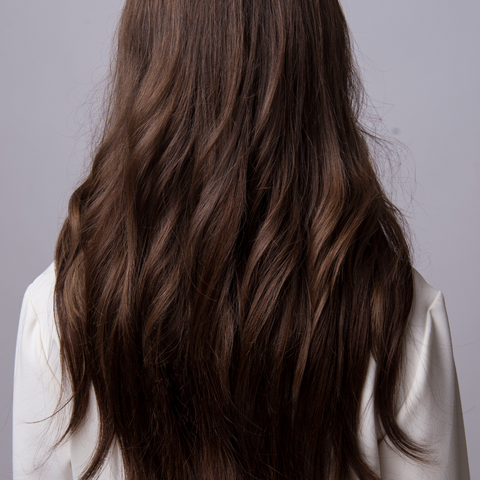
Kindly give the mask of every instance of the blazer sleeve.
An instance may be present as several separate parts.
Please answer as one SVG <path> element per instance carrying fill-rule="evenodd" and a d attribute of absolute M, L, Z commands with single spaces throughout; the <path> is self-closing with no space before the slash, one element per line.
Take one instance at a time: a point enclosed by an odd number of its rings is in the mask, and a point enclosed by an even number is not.
<path fill-rule="evenodd" d="M 12 439 L 13 463 L 13 480 L 56 479 L 73 479 L 70 461 L 70 446 L 67 440 L 51 453 L 49 450 L 64 431 L 66 408 L 48 420 L 55 410 L 60 394 L 60 380 L 58 358 L 58 353 L 51 347 L 56 345 L 48 340 L 49 328 L 42 328 L 42 317 L 37 315 L 31 299 L 31 284 L 25 292 L 22 303 L 19 321 L 15 356 L 14 379 Z"/>
<path fill-rule="evenodd" d="M 470 480 L 462 407 L 454 358 L 448 318 L 443 294 L 439 291 L 427 311 L 426 318 L 412 326 L 413 335 L 407 345 L 406 356 L 410 373 L 404 401 L 397 415 L 398 424 L 410 438 L 429 448 L 431 464 L 423 464 L 405 458 L 387 444 L 388 440 L 384 437 L 379 444 L 379 453 L 381 478 L 388 480 Z"/>

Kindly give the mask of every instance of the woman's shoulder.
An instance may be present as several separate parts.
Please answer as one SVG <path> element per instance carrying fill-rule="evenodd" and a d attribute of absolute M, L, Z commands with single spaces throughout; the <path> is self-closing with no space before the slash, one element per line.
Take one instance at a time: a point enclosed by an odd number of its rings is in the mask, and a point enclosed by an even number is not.
<path fill-rule="evenodd" d="M 45 270 L 32 281 L 28 287 L 29 294 L 33 305 L 36 309 L 37 313 L 44 310 L 49 304 L 49 297 L 53 297 L 53 292 L 55 284 L 55 267 L 53 261 Z"/>
<path fill-rule="evenodd" d="M 411 320 L 414 325 L 425 319 L 429 310 L 434 303 L 439 300 L 439 298 L 443 296 L 442 292 L 438 290 L 428 283 L 422 275 L 413 267 L 414 294 L 411 312 Z"/>
<path fill-rule="evenodd" d="M 441 339 L 444 344 L 450 344 L 451 342 L 449 321 L 446 308 L 445 299 L 443 293 L 432 286 L 425 279 L 416 269 L 413 269 L 414 273 L 414 291 L 413 300 L 408 323 L 407 341 L 411 344 L 409 349 L 417 349 L 420 347 L 425 347 L 424 342 L 435 332 L 441 336 Z"/>
<path fill-rule="evenodd" d="M 40 329 L 40 334 L 43 347 L 48 358 L 55 354 L 58 349 L 58 337 L 56 329 L 54 313 L 54 290 L 56 277 L 54 261 L 30 283 L 25 292 L 26 302 L 25 308 L 30 312 L 29 317 L 33 320 L 37 322 Z"/>
<path fill-rule="evenodd" d="M 27 289 L 27 291 L 32 307 L 36 314 L 39 320 L 48 318 L 52 318 L 53 312 L 54 290 L 56 276 L 54 262 L 52 262 L 46 269 L 31 282 Z"/>
<path fill-rule="evenodd" d="M 414 269 L 414 293 L 412 306 L 407 324 L 405 339 L 404 362 L 402 387 L 399 392 L 399 404 L 404 411 L 405 403 L 416 403 L 421 396 L 418 391 L 427 389 L 434 391 L 442 388 L 442 383 L 447 382 L 454 377 L 454 369 L 453 350 L 449 320 L 443 293 L 430 285 L 420 273 Z"/>
<path fill-rule="evenodd" d="M 393 451 L 380 428 L 381 436 L 377 438 L 382 477 L 392 478 L 402 471 L 405 478 L 453 478 L 466 480 L 470 478 L 462 408 L 457 376 L 448 314 L 443 293 L 430 285 L 416 269 L 414 275 L 414 297 L 406 331 L 404 359 L 398 398 L 396 421 L 399 427 L 414 441 L 428 449 L 432 463 L 428 465 L 406 460 L 400 453 Z"/>

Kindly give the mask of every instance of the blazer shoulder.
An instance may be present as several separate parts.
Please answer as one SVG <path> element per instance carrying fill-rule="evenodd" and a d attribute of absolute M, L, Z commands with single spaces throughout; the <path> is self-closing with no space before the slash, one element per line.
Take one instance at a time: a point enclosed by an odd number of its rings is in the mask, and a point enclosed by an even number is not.
<path fill-rule="evenodd" d="M 399 405 L 403 405 L 414 381 L 424 367 L 424 359 L 432 355 L 431 350 L 438 350 L 438 342 L 448 347 L 451 343 L 450 330 L 443 293 L 430 285 L 418 271 L 414 268 L 414 292 L 412 305 L 407 324 L 405 335 L 405 344 L 403 369 L 401 382 L 403 386 L 399 391 Z M 450 352 L 445 352 L 446 356 Z"/>
<path fill-rule="evenodd" d="M 35 278 L 28 288 L 31 301 L 36 313 L 39 315 L 48 311 L 51 307 L 50 302 L 53 301 L 53 294 L 55 283 L 55 277 L 56 279 L 54 263 L 53 261 L 42 273 Z"/>
<path fill-rule="evenodd" d="M 410 315 L 410 324 L 413 326 L 419 326 L 424 324 L 426 319 L 427 319 L 428 313 L 434 303 L 441 297 L 443 297 L 442 292 L 438 290 L 428 283 L 420 273 L 415 268 L 413 269 L 414 291 L 413 300 Z"/>
<path fill-rule="evenodd" d="M 39 323 L 42 340 L 47 356 L 58 349 L 58 337 L 56 329 L 54 313 L 54 290 L 56 277 L 54 263 L 53 261 L 43 272 L 34 279 L 27 289 L 31 307 Z"/>

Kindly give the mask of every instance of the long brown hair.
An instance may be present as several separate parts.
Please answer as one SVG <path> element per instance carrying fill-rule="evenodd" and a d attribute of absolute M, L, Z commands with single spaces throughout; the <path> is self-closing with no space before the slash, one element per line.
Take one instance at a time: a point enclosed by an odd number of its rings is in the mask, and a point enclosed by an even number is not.
<path fill-rule="evenodd" d="M 405 328 L 414 295 L 411 255 L 400 211 L 390 202 L 377 178 L 365 128 L 360 123 L 363 90 L 354 62 L 347 24 L 338 0 L 127 0 L 121 16 L 107 119 L 87 177 L 71 196 L 68 212 L 55 249 L 55 305 L 65 388 L 68 379 L 73 393 L 71 418 L 65 436 L 78 430 L 86 413 L 92 383 L 98 405 L 100 428 L 96 452 L 82 480 L 95 477 L 115 440 L 119 443 L 127 479 L 212 480 L 378 478 L 362 456 L 358 437 L 360 401 L 370 357 L 376 362 L 374 411 L 392 446 L 415 458 L 421 458 L 422 448 L 411 441 L 395 422 L 396 402 Z"/>

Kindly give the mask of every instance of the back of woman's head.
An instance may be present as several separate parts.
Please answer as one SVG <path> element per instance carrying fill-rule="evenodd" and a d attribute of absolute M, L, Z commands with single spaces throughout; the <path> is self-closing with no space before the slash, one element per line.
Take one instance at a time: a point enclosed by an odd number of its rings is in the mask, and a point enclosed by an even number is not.
<path fill-rule="evenodd" d="M 374 410 L 392 444 L 414 457 L 422 451 L 405 437 L 395 421 L 396 395 L 403 335 L 413 296 L 410 254 L 397 209 L 386 198 L 373 169 L 365 133 L 358 121 L 363 93 L 354 65 L 346 21 L 337 0 L 126 0 L 118 31 L 118 46 L 104 130 L 87 177 L 70 198 L 69 211 L 57 243 L 55 298 L 65 382 L 72 384 L 73 410 L 67 433 L 75 433 L 85 417 L 91 383 L 94 387 L 100 422 L 98 448 L 84 479 L 93 477 L 117 438 L 128 479 L 214 480 L 351 478 L 377 479 L 362 457 L 358 436 L 361 394 L 371 355 L 376 363 Z"/>

